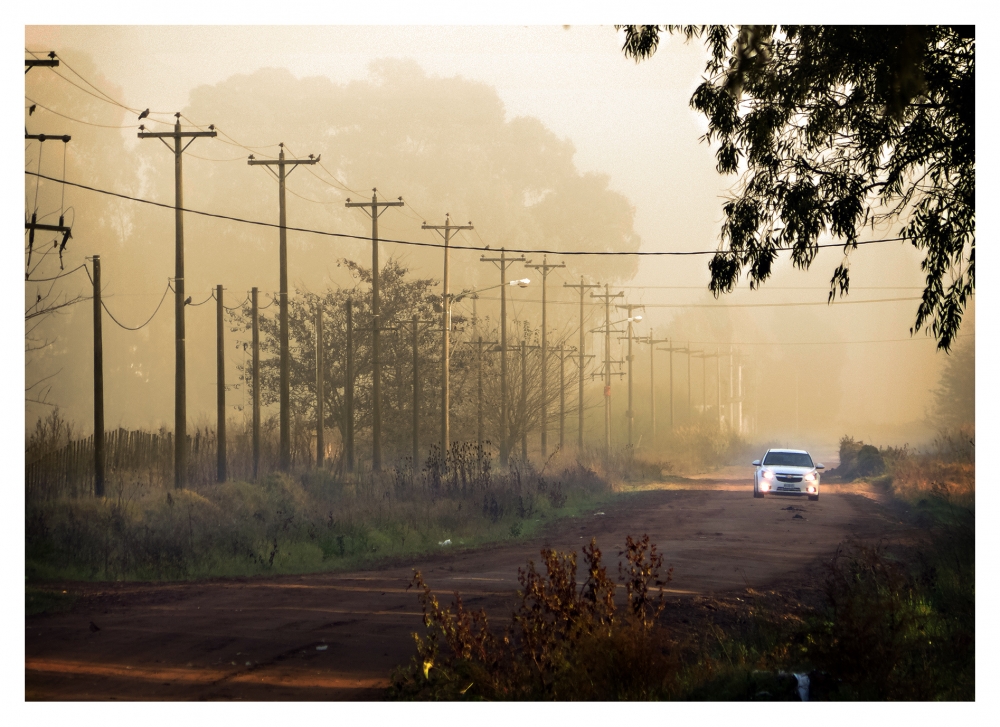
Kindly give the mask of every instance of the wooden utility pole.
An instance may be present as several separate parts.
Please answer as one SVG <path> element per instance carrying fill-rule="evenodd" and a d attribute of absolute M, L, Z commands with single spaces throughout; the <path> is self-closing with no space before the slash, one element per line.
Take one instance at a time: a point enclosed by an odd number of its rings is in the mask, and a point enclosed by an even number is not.
<path fill-rule="evenodd" d="M 565 446 L 565 357 L 566 349 L 564 343 L 561 342 L 558 348 L 559 358 L 560 382 L 559 413 L 559 450 L 562 451 Z"/>
<path fill-rule="evenodd" d="M 320 156 L 297 160 L 285 158 L 282 142 L 278 159 L 271 160 L 257 159 L 251 154 L 248 159 L 248 165 L 276 166 L 279 186 L 279 356 L 279 467 L 282 471 L 287 471 L 291 468 L 290 417 L 290 399 L 288 325 L 288 308 L 286 204 L 286 178 L 299 165 L 311 165 L 320 162 Z"/>
<path fill-rule="evenodd" d="M 501 352 L 501 390 L 500 459 L 501 466 L 506 467 L 509 460 L 509 443 L 507 439 L 508 412 L 507 401 L 507 356 L 506 333 L 506 290 L 507 286 L 506 273 L 508 266 L 515 262 L 526 262 L 524 255 L 514 258 L 508 258 L 504 249 L 502 247 L 500 258 L 488 258 L 481 256 L 481 262 L 493 262 L 500 268 L 501 280 L 500 286 L 501 296 L 500 348 Z"/>
<path fill-rule="evenodd" d="M 259 371 L 259 324 L 258 287 L 252 287 L 251 294 L 252 342 L 252 436 L 253 462 L 253 474 L 255 482 L 259 477 L 261 448 L 260 435 L 261 434 Z"/>
<path fill-rule="evenodd" d="M 542 301 L 541 380 L 541 455 L 544 460 L 547 454 L 547 369 L 548 365 L 547 350 L 546 284 L 548 274 L 553 269 L 566 267 L 565 263 L 547 264 L 547 255 L 543 255 L 543 264 L 531 264 L 529 260 L 524 267 L 540 270 L 542 274 Z"/>
<path fill-rule="evenodd" d="M 450 215 L 446 213 L 445 225 L 429 225 L 423 222 L 422 229 L 433 230 L 439 233 L 444 240 L 444 255 L 442 309 L 442 407 L 441 440 L 442 450 L 446 452 L 450 445 L 450 382 L 449 377 L 450 359 L 451 299 L 449 287 L 450 283 L 449 274 L 449 245 L 452 232 L 474 229 L 471 221 L 466 225 L 454 225 L 450 223 Z"/>
<path fill-rule="evenodd" d="M 217 310 L 217 465 L 217 481 L 221 483 L 225 482 L 227 478 L 226 425 L 225 365 L 224 334 L 224 317 L 223 286 L 218 284 L 216 288 Z"/>
<path fill-rule="evenodd" d="M 379 264 L 378 241 L 378 217 L 385 211 L 378 208 L 398 207 L 404 204 L 400 196 L 396 202 L 379 202 L 377 198 L 377 189 L 373 188 L 372 202 L 352 202 L 348 197 L 345 206 L 349 208 L 362 208 L 372 219 L 372 357 L 373 375 L 372 404 L 373 408 L 372 423 L 372 465 L 373 471 L 381 470 L 381 381 L 379 335 L 381 328 L 379 308 Z"/>
<path fill-rule="evenodd" d="M 495 346 L 497 342 L 484 342 L 481 335 L 477 338 L 477 443 L 481 448 L 484 443 L 484 417 L 483 394 L 483 345 Z"/>
<path fill-rule="evenodd" d="M 674 347 L 668 338 L 668 348 L 659 348 L 658 350 L 669 352 L 669 373 L 670 395 L 670 430 L 672 433 L 674 426 L 674 415 L 675 411 L 674 402 L 674 388 L 673 365 L 673 354 L 676 352 L 680 353 L 689 350 L 686 348 Z"/>
<path fill-rule="evenodd" d="M 691 344 L 688 342 L 686 351 L 687 357 L 687 387 L 688 391 L 687 398 L 687 405 L 688 409 L 687 416 L 687 420 L 689 424 L 693 417 L 692 400 L 692 385 L 691 362 L 692 355 L 697 355 L 701 351 L 694 351 L 690 348 Z"/>
<path fill-rule="evenodd" d="M 522 340 L 520 348 L 521 366 L 521 385 L 519 413 L 522 428 L 521 455 L 521 460 L 526 463 L 528 461 L 527 442 L 527 394 L 526 367 L 527 345 L 525 340 Z"/>
<path fill-rule="evenodd" d="M 354 472 L 354 373 L 353 362 L 354 358 L 353 337 L 353 302 L 349 299 L 346 303 L 346 349 L 345 354 L 346 358 L 345 399 L 345 427 L 344 434 L 345 468 L 347 472 Z"/>
<path fill-rule="evenodd" d="M 323 309 L 322 298 L 318 305 L 316 315 L 316 381 L 317 411 L 317 453 L 316 458 L 317 468 L 323 468 L 325 456 L 324 430 L 325 426 L 324 405 L 324 380 L 325 376 L 324 361 Z"/>
<path fill-rule="evenodd" d="M 94 445 L 95 479 L 94 491 L 95 497 L 103 497 L 105 489 L 105 445 L 104 400 L 103 346 L 102 323 L 101 272 L 99 255 L 93 255 L 93 298 L 94 368 Z"/>
<path fill-rule="evenodd" d="M 579 289 L 580 297 L 580 307 L 579 344 L 577 355 L 579 359 L 578 384 L 578 449 L 582 451 L 584 443 L 583 435 L 584 429 L 584 384 L 585 360 L 592 357 L 585 354 L 584 302 L 585 290 L 592 288 L 599 288 L 600 284 L 585 284 L 582 275 L 579 284 L 564 283 L 563 287 Z"/>
<path fill-rule="evenodd" d="M 64 225 L 64 214 L 60 214 L 58 225 L 52 225 L 37 222 L 38 209 L 33 209 L 30 221 L 25 221 L 25 229 L 29 232 L 27 263 L 26 268 L 26 280 L 30 271 L 31 259 L 36 231 L 56 232 L 63 235 L 62 243 L 59 248 L 60 264 L 62 260 L 62 253 L 68 241 L 72 236 L 70 227 Z M 36 140 L 43 144 L 46 140 L 61 140 L 64 144 L 64 160 L 66 146 L 72 137 L 68 135 L 57 136 L 41 134 L 29 134 L 25 132 L 25 140 Z M 43 65 L 50 65 L 46 62 L 36 61 Z M 40 184 L 40 178 L 35 182 Z M 57 60 L 54 65 L 59 65 Z"/>
<path fill-rule="evenodd" d="M 627 361 L 627 378 L 628 404 L 627 417 L 628 425 L 627 429 L 628 435 L 628 445 L 631 446 L 633 442 L 634 412 L 633 405 L 633 363 L 634 359 L 632 346 L 633 338 L 633 310 L 640 308 L 645 309 L 643 305 L 624 304 L 626 305 L 616 305 L 616 308 L 627 310 L 627 334 L 626 336 L 628 348 Z"/>
<path fill-rule="evenodd" d="M 417 315 L 412 316 L 412 336 L 413 376 L 412 431 L 412 466 L 415 473 L 418 469 L 419 453 L 419 410 L 420 398 L 419 375 L 419 350 L 418 346 L 419 320 Z"/>
<path fill-rule="evenodd" d="M 650 404 L 651 426 L 651 438 L 655 443 L 656 437 L 656 418 L 655 395 L 655 376 L 654 353 L 656 345 L 662 343 L 669 343 L 669 339 L 652 339 L 652 328 L 646 339 L 637 339 L 639 343 L 647 344 L 650 348 Z"/>
<path fill-rule="evenodd" d="M 610 308 L 612 299 L 625 296 L 623 291 L 613 294 L 609 294 L 609 286 L 605 284 L 605 294 L 591 294 L 591 298 L 600 298 L 604 300 L 606 319 L 604 328 L 605 342 L 604 371 L 603 369 L 604 383 L 605 437 L 605 456 L 609 457 L 611 446 L 611 378 L 610 339 L 611 335 Z M 617 372 L 619 376 L 622 372 Z"/>
<path fill-rule="evenodd" d="M 415 472 L 419 465 L 419 443 L 420 439 L 419 432 L 420 390 L 419 367 L 419 325 L 435 323 L 437 321 L 421 321 L 415 314 L 412 318 L 412 353 L 413 381 L 412 385 L 413 391 L 412 418 L 412 453 L 413 467 Z"/>
<path fill-rule="evenodd" d="M 698 353 L 694 353 L 695 357 L 701 358 L 703 363 L 702 392 L 702 396 L 703 414 L 707 415 L 707 389 L 706 360 L 709 358 L 718 358 L 718 352 L 710 354 L 706 351 Z"/>
<path fill-rule="evenodd" d="M 716 351 L 717 369 L 717 396 L 716 417 L 720 431 L 722 431 L 723 426 L 722 422 L 721 397 L 721 356 L 717 347 Z"/>
<path fill-rule="evenodd" d="M 185 331 L 185 299 L 182 166 L 183 153 L 195 138 L 217 136 L 212 126 L 210 131 L 181 131 L 180 113 L 177 113 L 173 132 L 145 132 L 141 125 L 138 139 L 157 138 L 174 153 L 175 189 L 175 276 L 173 281 L 175 293 L 175 416 L 174 439 L 174 483 L 177 490 L 187 486 L 187 456 L 188 446 L 186 430 L 186 354 Z M 174 139 L 173 148 L 164 140 L 168 138 Z M 182 146 L 183 139 L 191 140 Z"/>

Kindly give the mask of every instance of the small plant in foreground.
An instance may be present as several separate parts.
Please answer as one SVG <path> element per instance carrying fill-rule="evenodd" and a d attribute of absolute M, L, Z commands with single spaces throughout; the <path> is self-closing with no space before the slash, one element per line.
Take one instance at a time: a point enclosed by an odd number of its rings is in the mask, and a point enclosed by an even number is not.
<path fill-rule="evenodd" d="M 622 552 L 626 562 L 619 564 L 619 580 L 625 582 L 626 608 L 619 608 L 615 601 L 616 583 L 608 575 L 595 540 L 583 548 L 587 579 L 578 587 L 576 553 L 542 549 L 543 573 L 532 562 L 518 573 L 520 602 L 502 632 L 491 627 L 486 611 L 469 612 L 457 592 L 451 606 L 444 609 L 417 570 L 410 585 L 418 588 L 427 634 L 414 636 L 418 652 L 409 666 L 394 673 L 391 695 L 396 698 L 437 699 L 646 699 L 660 695 L 677 669 L 674 644 L 655 623 L 665 607 L 663 588 L 672 578 L 672 568 L 661 577 L 663 558 L 646 535 L 635 541 L 630 535 Z"/>

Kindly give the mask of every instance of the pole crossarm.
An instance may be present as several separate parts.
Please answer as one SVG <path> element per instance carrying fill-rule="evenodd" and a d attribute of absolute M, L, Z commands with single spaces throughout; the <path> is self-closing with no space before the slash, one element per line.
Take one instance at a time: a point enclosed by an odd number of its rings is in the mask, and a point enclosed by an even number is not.
<path fill-rule="evenodd" d="M 48 53 L 48 59 L 25 59 L 25 75 L 33 68 L 38 67 L 59 67 L 60 63 L 56 56 L 55 50 Z"/>
<path fill-rule="evenodd" d="M 36 140 L 42 142 L 49 140 L 61 141 L 67 143 L 73 138 L 69 135 L 57 135 L 35 134 L 31 134 L 25 133 L 25 140 Z"/>

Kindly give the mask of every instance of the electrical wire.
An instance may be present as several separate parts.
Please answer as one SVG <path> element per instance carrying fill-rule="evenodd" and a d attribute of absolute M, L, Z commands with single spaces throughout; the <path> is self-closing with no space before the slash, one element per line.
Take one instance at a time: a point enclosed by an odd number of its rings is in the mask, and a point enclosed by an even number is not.
<path fill-rule="evenodd" d="M 922 300 L 918 297 L 906 297 L 859 300 L 838 300 L 833 303 L 818 301 L 775 303 L 733 304 L 722 303 L 692 304 L 667 304 L 649 303 L 633 305 L 634 308 L 644 307 L 649 308 L 748 308 L 771 307 L 808 306 L 830 306 L 867 303 L 877 303 Z M 579 301 L 553 300 L 548 300 L 547 304 L 579 306 Z M 542 303 L 541 299 L 534 299 L 518 298 L 516 303 Z M 480 296 L 480 300 L 500 301 L 500 296 Z"/>
<path fill-rule="evenodd" d="M 203 305 L 209 302 L 210 300 L 215 299 L 215 292 L 213 291 L 205 300 L 198 303 L 187 303 L 185 304 L 191 307 L 195 307 Z"/>
<path fill-rule="evenodd" d="M 600 251 L 578 250 L 563 251 L 544 249 L 508 248 L 505 252 L 525 254 L 547 254 L 569 256 L 633 256 L 646 257 L 669 256 L 691 256 L 725 254 L 725 251 L 714 250 L 692 251 Z M 28 171 L 24 174 L 37 176 L 41 178 L 93 192 L 172 210 L 179 209 L 172 205 L 158 202 L 51 177 Z M 182 207 L 180 211 L 207 217 L 271 228 L 281 228 L 279 224 L 214 213 Z M 285 225 L 286 230 L 332 237 L 370 241 L 370 236 L 357 235 L 296 227 Z M 902 241 L 907 238 L 895 237 L 872 240 L 843 243 L 821 243 L 814 246 L 817 248 L 839 248 Z M 446 247 L 443 243 L 432 243 L 379 237 L 380 242 L 438 249 Z M 501 250 L 478 246 L 448 245 L 450 250 L 466 250 L 484 252 L 497 252 Z"/>
<path fill-rule="evenodd" d="M 224 309 L 231 312 L 242 309 L 244 305 L 250 302 L 250 297 L 249 292 L 245 299 L 240 303 L 238 305 L 231 308 L 224 305 L 223 306 Z"/>
<path fill-rule="evenodd" d="M 75 118 L 54 110 L 40 103 L 25 95 L 26 99 L 41 108 L 63 118 L 79 123 L 100 128 L 120 129 L 131 128 L 137 128 L 137 125 L 108 125 L 91 122 Z"/>
<path fill-rule="evenodd" d="M 169 291 L 173 290 L 169 280 L 162 297 L 152 315 L 144 323 L 137 327 L 126 326 L 117 320 L 108 308 L 102 296 L 101 305 L 104 310 L 112 320 L 120 327 L 126 330 L 133 331 L 139 330 L 149 324 L 158 312 Z M 93 286 L 94 280 L 85 264 L 81 266 L 86 270 L 88 276 Z"/>

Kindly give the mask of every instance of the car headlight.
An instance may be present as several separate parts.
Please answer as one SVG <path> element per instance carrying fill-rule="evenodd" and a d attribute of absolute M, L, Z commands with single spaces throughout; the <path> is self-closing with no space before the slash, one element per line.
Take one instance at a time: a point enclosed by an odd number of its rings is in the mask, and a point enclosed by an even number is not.
<path fill-rule="evenodd" d="M 811 482 L 816 480 L 817 478 L 817 473 L 815 472 L 810 472 L 804 475 L 804 479 L 805 481 L 809 481 Z"/>
<path fill-rule="evenodd" d="M 760 472 L 762 473 L 761 474 L 762 478 L 767 479 L 769 480 L 773 478 L 774 474 L 773 472 L 765 469 Z"/>

